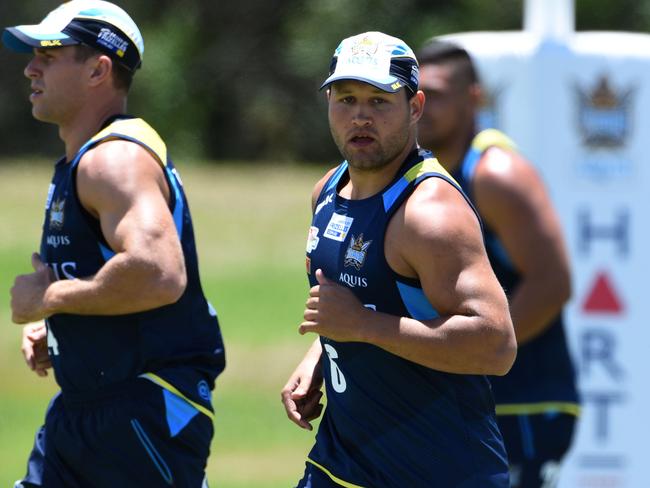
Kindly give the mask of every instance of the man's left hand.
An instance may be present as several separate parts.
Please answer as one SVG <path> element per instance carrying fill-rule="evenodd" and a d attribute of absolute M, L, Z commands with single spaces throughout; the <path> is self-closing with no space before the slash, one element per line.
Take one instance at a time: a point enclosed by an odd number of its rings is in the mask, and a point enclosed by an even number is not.
<path fill-rule="evenodd" d="M 306 308 L 304 312 L 304 319 L 299 328 L 300 335 L 309 332 L 313 332 L 340 342 L 361 340 L 361 330 L 369 321 L 368 314 L 372 313 L 357 298 L 350 289 L 326 278 L 322 270 L 318 269 L 315 274 L 319 284 L 310 289 L 310 296 L 306 303 Z"/>

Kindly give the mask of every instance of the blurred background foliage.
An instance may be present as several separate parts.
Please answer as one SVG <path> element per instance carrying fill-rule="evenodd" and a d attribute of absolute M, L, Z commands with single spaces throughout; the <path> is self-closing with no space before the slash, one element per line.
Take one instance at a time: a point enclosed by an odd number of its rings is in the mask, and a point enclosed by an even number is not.
<path fill-rule="evenodd" d="M 244 0 L 229 2 L 203 0 L 182 2 L 167 0 L 115 0 L 132 15 L 143 31 L 146 49 L 142 71 L 137 74 L 130 98 L 129 112 L 146 118 L 167 141 L 177 159 L 185 159 L 332 162 L 338 157 L 327 127 L 324 98 L 317 90 L 325 76 L 333 50 L 343 37 L 369 30 L 380 30 L 402 38 L 415 49 L 430 36 L 472 30 L 519 30 L 522 26 L 523 0 L 280 0 Z M 1 49 L 0 54 L 0 145 L 3 157 L 20 155 L 56 157 L 60 147 L 55 129 L 32 120 L 27 99 L 29 88 L 21 73 L 28 58 Z M 650 0 L 576 0 L 576 24 L 578 30 L 605 30 L 650 31 Z M 60 2 L 56 0 L 1 0 L 0 5 L 0 26 L 37 22 Z"/>

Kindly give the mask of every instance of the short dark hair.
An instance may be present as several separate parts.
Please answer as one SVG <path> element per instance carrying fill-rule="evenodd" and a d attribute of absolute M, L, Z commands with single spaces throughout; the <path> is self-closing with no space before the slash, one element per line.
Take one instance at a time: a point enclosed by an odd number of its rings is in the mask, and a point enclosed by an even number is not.
<path fill-rule="evenodd" d="M 128 93 L 133 80 L 133 72 L 123 65 L 112 58 L 112 70 L 113 82 L 116 88 Z M 83 44 L 75 45 L 75 60 L 82 62 L 87 60 L 94 56 L 105 54 L 101 51 L 93 47 Z"/>
<path fill-rule="evenodd" d="M 423 46 L 416 55 L 421 67 L 427 64 L 454 64 L 457 69 L 457 73 L 461 76 L 463 80 L 469 84 L 479 83 L 479 78 L 475 67 L 471 57 L 465 49 L 454 43 L 437 39 L 432 39 Z"/>

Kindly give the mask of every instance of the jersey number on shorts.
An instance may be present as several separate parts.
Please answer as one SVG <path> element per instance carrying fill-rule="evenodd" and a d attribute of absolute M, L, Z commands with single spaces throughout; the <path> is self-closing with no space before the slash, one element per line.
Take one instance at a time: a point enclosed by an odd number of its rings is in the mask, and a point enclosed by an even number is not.
<path fill-rule="evenodd" d="M 330 344 L 325 344 L 324 347 L 328 358 L 330 363 L 331 379 L 331 385 L 335 392 L 339 393 L 343 393 L 346 389 L 346 381 L 344 376 L 342 372 L 334 360 L 338 358 L 338 354 L 336 350 Z"/>
<path fill-rule="evenodd" d="M 540 476 L 543 481 L 541 488 L 555 488 L 559 485 L 560 465 L 557 461 L 548 461 L 542 465 L 540 472 Z"/>
<path fill-rule="evenodd" d="M 52 331 L 51 327 L 47 327 L 47 345 L 51 355 L 56 356 L 60 355 L 59 354 L 59 347 L 58 342 Z"/>

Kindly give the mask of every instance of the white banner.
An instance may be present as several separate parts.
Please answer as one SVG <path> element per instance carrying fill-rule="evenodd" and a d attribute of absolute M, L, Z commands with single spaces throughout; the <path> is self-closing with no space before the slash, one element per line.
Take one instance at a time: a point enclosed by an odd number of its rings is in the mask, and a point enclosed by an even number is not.
<path fill-rule="evenodd" d="M 645 446 L 650 436 L 650 386 L 647 374 L 650 362 L 650 333 L 643 307 L 646 296 L 644 277 L 650 270 L 650 178 L 650 35 L 606 32 L 557 34 L 545 37 L 538 32 L 514 33 L 464 33 L 445 37 L 466 47 L 475 58 L 488 95 L 480 123 L 498 128 L 510 135 L 542 174 L 561 218 L 572 261 L 574 293 L 566 315 L 570 345 L 577 369 L 583 408 L 575 440 L 562 471 L 560 488 L 650 488 L 650 458 Z"/>

